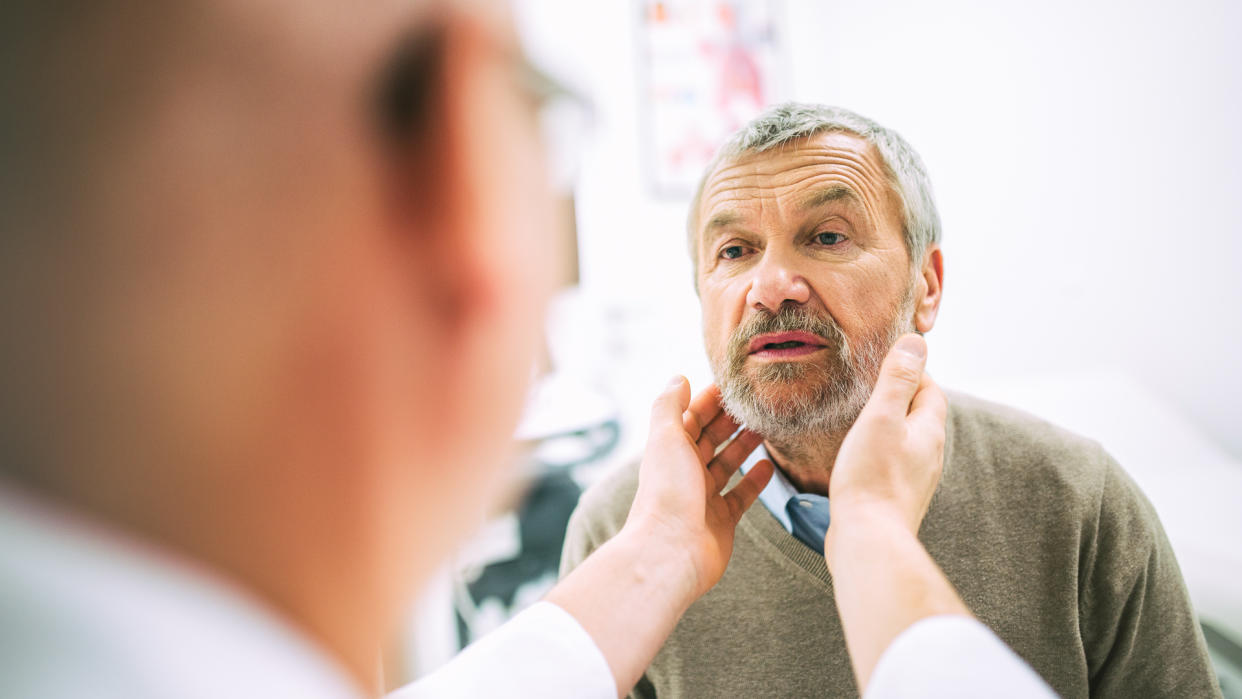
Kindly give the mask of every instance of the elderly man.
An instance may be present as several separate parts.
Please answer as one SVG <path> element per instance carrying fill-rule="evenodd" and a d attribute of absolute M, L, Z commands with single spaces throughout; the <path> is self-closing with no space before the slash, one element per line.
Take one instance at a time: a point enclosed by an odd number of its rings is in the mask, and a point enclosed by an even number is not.
<path fill-rule="evenodd" d="M 849 110 L 791 103 L 773 109 L 738 131 L 708 168 L 690 211 L 689 239 L 703 311 L 705 345 L 728 411 L 765 439 L 749 462 L 771 457 L 778 472 L 738 527 L 733 559 L 719 585 L 689 608 L 633 693 L 637 696 L 845 696 L 858 694 L 834 604 L 833 580 L 823 554 L 825 537 L 832 538 L 829 477 L 843 438 L 870 395 L 882 357 L 903 332 L 932 330 L 942 296 L 943 264 L 938 216 L 921 159 L 899 135 Z M 966 605 L 1065 697 L 1178 697 L 1219 695 L 1201 635 L 1172 551 L 1151 506 L 1127 475 L 1097 444 L 1005 407 L 950 393 L 943 479 L 919 531 L 927 550 L 957 588 Z M 617 472 L 585 494 L 566 539 L 565 568 L 571 568 L 619 529 L 635 490 L 634 469 Z"/>

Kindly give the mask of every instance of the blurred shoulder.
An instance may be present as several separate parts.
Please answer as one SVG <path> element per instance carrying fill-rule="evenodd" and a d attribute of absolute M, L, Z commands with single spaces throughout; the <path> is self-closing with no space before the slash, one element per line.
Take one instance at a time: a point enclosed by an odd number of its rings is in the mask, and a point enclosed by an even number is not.
<path fill-rule="evenodd" d="M 585 536 L 598 545 L 620 530 L 626 519 L 637 489 L 640 462 L 635 461 L 611 470 L 583 493 L 570 521 L 570 530 Z"/>

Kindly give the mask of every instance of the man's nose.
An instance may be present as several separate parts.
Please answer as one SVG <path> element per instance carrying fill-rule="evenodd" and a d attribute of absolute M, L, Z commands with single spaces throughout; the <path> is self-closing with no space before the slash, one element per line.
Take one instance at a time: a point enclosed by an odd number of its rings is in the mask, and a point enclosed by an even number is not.
<path fill-rule="evenodd" d="M 806 304 L 810 299 L 811 294 L 810 285 L 802 274 L 782 254 L 769 250 L 754 270 L 754 276 L 747 297 L 747 305 L 755 309 L 763 309 L 775 314 L 786 303 L 801 305 Z"/>

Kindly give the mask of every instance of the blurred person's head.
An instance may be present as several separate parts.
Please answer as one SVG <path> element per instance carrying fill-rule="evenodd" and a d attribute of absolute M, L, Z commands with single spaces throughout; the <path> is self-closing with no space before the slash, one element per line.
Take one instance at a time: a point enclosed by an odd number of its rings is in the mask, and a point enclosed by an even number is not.
<path fill-rule="evenodd" d="M 141 533 L 245 583 L 336 650 L 363 678 L 374 665 L 369 653 L 421 580 L 481 515 L 497 488 L 539 330 L 550 215 L 535 127 L 533 103 L 517 73 L 515 40 L 502 12 L 476 2 L 469 12 L 431 2 L 31 2 L 16 0 L 0 11 L 0 169 L 0 230 L 2 449 L 3 479 Z"/>
<path fill-rule="evenodd" d="M 941 295 L 942 259 L 939 248 L 940 226 L 928 177 L 918 155 L 898 134 L 848 110 L 812 105 L 788 104 L 775 107 L 743 127 L 728 140 L 706 172 L 689 210 L 689 240 L 702 307 L 706 349 L 728 410 L 779 448 L 797 453 L 826 435 L 840 435 L 853 423 L 873 389 L 881 361 L 896 339 L 910 330 L 929 331 L 935 322 Z"/>

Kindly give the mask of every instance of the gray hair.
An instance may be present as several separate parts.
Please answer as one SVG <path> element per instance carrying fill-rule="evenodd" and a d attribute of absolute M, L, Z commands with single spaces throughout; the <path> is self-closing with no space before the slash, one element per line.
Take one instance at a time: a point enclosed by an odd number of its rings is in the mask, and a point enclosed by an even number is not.
<path fill-rule="evenodd" d="M 688 242 L 696 276 L 698 267 L 698 212 L 705 183 L 722 162 L 775 149 L 796 140 L 827 132 L 844 132 L 853 134 L 872 144 L 878 151 L 893 189 L 903 208 L 905 242 L 911 262 L 920 262 L 928 248 L 941 240 L 941 226 L 928 175 L 920 157 L 898 133 L 854 112 L 837 107 L 789 102 L 771 108 L 735 132 L 723 145 L 706 169 L 691 200 L 688 221 Z"/>

